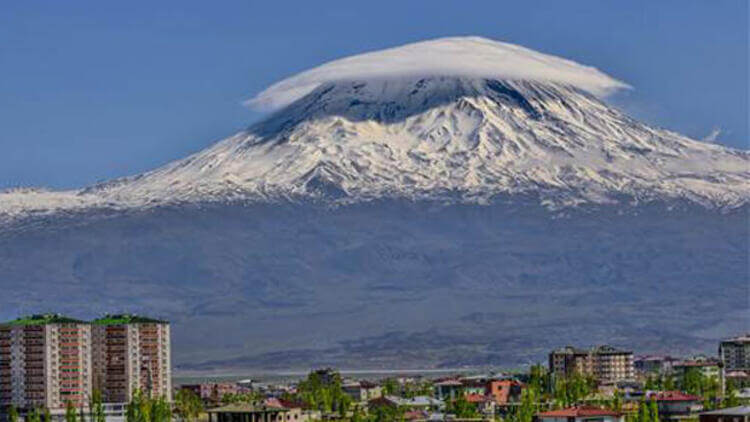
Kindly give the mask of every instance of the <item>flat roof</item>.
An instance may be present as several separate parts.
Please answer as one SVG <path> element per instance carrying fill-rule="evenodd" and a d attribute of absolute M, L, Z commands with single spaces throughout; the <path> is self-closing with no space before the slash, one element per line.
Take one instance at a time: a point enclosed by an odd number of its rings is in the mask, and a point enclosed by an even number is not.
<path fill-rule="evenodd" d="M 705 412 L 702 412 L 701 415 L 750 415 L 750 406 L 744 405 L 746 406 L 740 406 L 728 408 Z"/>
<path fill-rule="evenodd" d="M 94 320 L 91 322 L 96 325 L 114 325 L 133 324 L 144 323 L 167 324 L 168 321 L 151 318 L 134 314 L 109 314 Z"/>
<path fill-rule="evenodd" d="M 17 318 L 17 319 L 0 324 L 0 325 L 21 326 L 37 326 L 51 324 L 88 324 L 88 322 L 68 317 L 58 314 L 36 314 Z"/>
<path fill-rule="evenodd" d="M 264 406 L 258 406 L 246 403 L 234 403 L 236 404 L 231 404 L 217 408 L 207 410 L 208 413 L 266 413 L 273 412 L 271 413 L 286 412 L 290 410 L 290 409 L 284 407 Z"/>

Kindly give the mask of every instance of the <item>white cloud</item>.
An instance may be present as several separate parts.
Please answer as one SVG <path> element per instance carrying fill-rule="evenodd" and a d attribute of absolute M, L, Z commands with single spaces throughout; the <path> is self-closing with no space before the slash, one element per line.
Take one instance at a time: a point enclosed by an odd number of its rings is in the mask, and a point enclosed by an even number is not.
<path fill-rule="evenodd" d="M 722 131 L 720 128 L 714 128 L 709 134 L 702 139 L 703 142 L 712 143 L 718 142 L 717 141 L 719 136 L 721 135 Z"/>
<path fill-rule="evenodd" d="M 249 106 L 262 109 L 278 109 L 302 97 L 323 83 L 341 80 L 363 80 L 437 76 L 452 76 L 486 78 L 536 80 L 563 83 L 576 86 L 598 96 L 604 96 L 618 89 L 629 88 L 628 85 L 609 76 L 592 67 L 582 65 L 562 58 L 541 53 L 519 46 L 478 37 L 453 37 L 425 41 L 348 57 L 332 61 L 278 82 L 248 101 Z"/>

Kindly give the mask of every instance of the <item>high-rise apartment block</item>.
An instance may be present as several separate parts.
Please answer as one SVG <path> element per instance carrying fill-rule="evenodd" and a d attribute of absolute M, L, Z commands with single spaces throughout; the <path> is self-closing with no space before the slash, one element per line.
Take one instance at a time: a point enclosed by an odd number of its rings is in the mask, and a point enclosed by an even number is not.
<path fill-rule="evenodd" d="M 105 402 L 119 403 L 130 401 L 134 391 L 139 390 L 154 397 L 162 396 L 171 401 L 171 389 L 170 330 L 168 322 L 132 315 L 111 315 L 92 321 L 94 377 L 94 387 L 100 391 Z"/>
<path fill-rule="evenodd" d="M 720 343 L 719 350 L 719 357 L 724 366 L 724 371 L 750 371 L 750 333 L 725 340 Z"/>
<path fill-rule="evenodd" d="M 588 349 L 580 349 L 569 346 L 553 351 L 549 354 L 549 369 L 556 376 L 566 376 L 576 373 L 593 377 L 600 383 L 611 383 L 624 380 L 632 380 L 634 376 L 633 355 L 632 351 L 627 351 L 604 345 Z"/>
<path fill-rule="evenodd" d="M 56 315 L 35 315 L 30 317 L 21 318 L 0 325 L 0 407 L 15 406 L 21 409 L 44 408 L 52 410 L 64 408 L 69 401 L 78 408 L 88 402 L 92 384 L 91 345 L 91 326 L 86 322 Z"/>
<path fill-rule="evenodd" d="M 37 408 L 47 408 L 53 415 L 61 414 L 69 402 L 77 408 L 87 408 L 93 391 L 101 391 L 104 403 L 124 403 L 129 401 L 136 389 L 155 397 L 163 396 L 171 400 L 170 330 L 168 322 L 131 315 L 112 315 L 88 322 L 53 314 L 46 314 L 20 318 L 0 325 L 0 413 L 12 405 L 22 412 Z"/>

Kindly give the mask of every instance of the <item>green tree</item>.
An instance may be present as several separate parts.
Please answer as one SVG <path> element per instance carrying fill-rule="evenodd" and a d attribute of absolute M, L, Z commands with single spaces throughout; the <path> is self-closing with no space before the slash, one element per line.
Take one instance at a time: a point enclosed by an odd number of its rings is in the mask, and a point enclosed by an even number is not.
<path fill-rule="evenodd" d="M 589 377 L 586 377 L 576 372 L 566 377 L 557 379 L 555 384 L 554 395 L 554 402 L 557 407 L 568 407 L 576 405 L 581 401 L 585 399 L 595 391 L 595 381 Z"/>
<path fill-rule="evenodd" d="M 77 422 L 77 418 L 76 409 L 72 402 L 67 400 L 66 404 L 65 415 L 65 422 Z"/>
<path fill-rule="evenodd" d="M 86 422 L 84 407 L 82 402 L 79 407 L 79 422 Z"/>
<path fill-rule="evenodd" d="M 301 399 L 310 406 L 320 411 L 329 413 L 335 411 L 343 414 L 347 411 L 351 404 L 351 397 L 346 394 L 343 390 L 341 377 L 338 373 L 334 372 L 328 376 L 325 384 L 318 372 L 312 371 L 306 379 L 299 383 L 298 390 Z"/>
<path fill-rule="evenodd" d="M 91 415 L 92 422 L 106 422 L 102 401 L 102 397 L 101 393 L 98 389 L 94 389 L 90 398 L 89 404 L 89 408 Z"/>
<path fill-rule="evenodd" d="M 368 422 L 389 422 L 404 421 L 405 410 L 401 407 L 389 406 L 378 406 L 371 410 L 368 419 L 367 417 Z"/>
<path fill-rule="evenodd" d="M 622 392 L 617 389 L 615 389 L 611 400 L 608 407 L 612 410 L 617 412 L 621 412 L 623 407 L 623 396 Z"/>
<path fill-rule="evenodd" d="M 657 400 L 653 399 L 649 401 L 649 418 L 650 422 L 659 422 L 659 418 L 658 405 Z"/>
<path fill-rule="evenodd" d="M 457 398 L 449 402 L 446 409 L 447 413 L 452 414 L 459 418 L 471 418 L 478 417 L 479 413 L 475 404 L 468 402 L 464 394 L 459 394 Z"/>
<path fill-rule="evenodd" d="M 49 408 L 44 407 L 43 417 L 43 421 L 46 422 L 52 422 L 51 415 Z"/>
<path fill-rule="evenodd" d="M 200 414 L 203 410 L 203 404 L 201 399 L 196 394 L 189 390 L 185 389 L 181 389 L 176 393 L 175 400 L 175 408 L 182 421 L 187 422 L 193 422 Z"/>
<path fill-rule="evenodd" d="M 665 375 L 661 385 L 663 390 L 670 391 L 675 390 L 676 388 L 675 380 L 673 376 L 669 375 Z"/>
<path fill-rule="evenodd" d="M 521 396 L 521 400 L 519 404 L 511 415 L 511 422 L 531 422 L 536 414 L 540 411 L 539 406 L 540 394 L 535 388 L 530 385 L 522 390 Z"/>
<path fill-rule="evenodd" d="M 637 422 L 651 422 L 651 417 L 646 399 L 643 397 L 639 403 L 638 410 L 637 419 L 636 417 Z"/>
<path fill-rule="evenodd" d="M 34 407 L 29 413 L 26 418 L 28 422 L 41 422 L 41 416 L 38 408 Z"/>
<path fill-rule="evenodd" d="M 392 378 L 388 378 L 383 381 L 382 385 L 384 394 L 389 395 L 395 395 L 400 393 L 400 385 L 396 380 Z"/>
<path fill-rule="evenodd" d="M 19 418 L 18 412 L 15 406 L 11 404 L 8 410 L 8 422 L 18 422 L 18 416 Z"/>
<path fill-rule="evenodd" d="M 126 422 L 171 422 L 172 414 L 171 406 L 164 397 L 152 398 L 144 394 L 140 390 L 136 390 L 126 408 Z"/>
<path fill-rule="evenodd" d="M 740 401 L 737 395 L 737 389 L 735 384 L 732 380 L 728 380 L 726 384 L 726 393 L 723 398 L 721 403 L 721 407 L 725 408 L 730 407 L 735 407 L 740 405 Z"/>
<path fill-rule="evenodd" d="M 534 389 L 541 394 L 549 392 L 550 388 L 550 376 L 548 372 L 547 368 L 540 364 L 530 366 L 529 381 L 529 386 Z"/>

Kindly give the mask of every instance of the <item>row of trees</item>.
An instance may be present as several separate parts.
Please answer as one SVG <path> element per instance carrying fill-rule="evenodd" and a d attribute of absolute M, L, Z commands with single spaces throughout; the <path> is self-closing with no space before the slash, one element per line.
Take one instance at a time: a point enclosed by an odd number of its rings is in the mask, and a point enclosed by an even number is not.
<path fill-rule="evenodd" d="M 342 380 L 339 373 L 333 372 L 327 375 L 324 381 L 320 373 L 316 372 L 311 372 L 306 379 L 298 384 L 297 395 L 288 398 L 294 400 L 300 400 L 312 408 L 319 410 L 325 413 L 337 412 L 343 416 L 350 410 L 352 403 L 352 398 L 343 391 Z"/>
<path fill-rule="evenodd" d="M 105 416 L 103 407 L 101 394 L 98 390 L 94 390 L 89 402 L 89 414 L 90 422 L 105 422 Z M 82 405 L 78 410 L 71 401 L 66 401 L 65 422 L 87 422 L 87 416 Z M 51 422 L 51 415 L 49 410 L 45 407 L 38 407 L 33 409 L 26 415 L 25 422 Z M 18 422 L 19 416 L 17 409 L 11 405 L 8 411 L 8 422 Z"/>

